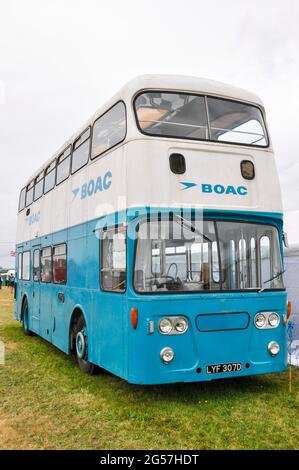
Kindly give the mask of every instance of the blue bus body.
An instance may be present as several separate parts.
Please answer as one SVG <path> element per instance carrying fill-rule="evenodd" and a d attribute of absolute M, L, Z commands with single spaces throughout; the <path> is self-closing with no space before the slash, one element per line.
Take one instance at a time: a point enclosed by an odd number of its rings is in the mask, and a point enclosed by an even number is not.
<path fill-rule="evenodd" d="M 256 329 L 252 321 L 257 312 L 276 311 L 282 320 L 286 310 L 286 291 L 241 292 L 147 295 L 135 293 L 133 282 L 133 263 L 135 250 L 136 226 L 144 216 L 144 209 L 136 208 L 62 231 L 18 246 L 18 251 L 30 250 L 32 256 L 34 249 L 67 242 L 67 282 L 65 286 L 21 281 L 17 288 L 15 318 L 20 321 L 22 299 L 26 296 L 29 301 L 29 329 L 68 354 L 70 353 L 70 332 L 72 316 L 77 309 L 82 312 L 86 321 L 89 343 L 88 357 L 91 362 L 134 384 L 153 384 L 203 381 L 222 378 L 279 372 L 286 370 L 287 358 L 286 326 L 281 322 L 277 329 L 265 331 Z M 127 266 L 127 288 L 124 294 L 104 292 L 100 289 L 100 240 L 94 233 L 103 227 L 107 228 L 115 226 L 115 219 L 119 225 L 128 224 Z M 271 223 L 279 229 L 281 244 L 283 239 L 281 214 L 261 214 L 213 211 L 204 215 L 217 219 L 250 221 L 257 223 Z M 164 336 L 158 333 L 158 323 L 161 318 L 176 315 L 185 316 L 191 325 L 183 336 Z M 242 371 L 207 374 L 206 365 L 242 363 Z M 171 347 L 175 352 L 174 362 L 164 365 L 160 358 L 160 351 L 165 347 Z M 277 357 L 270 356 L 266 346 L 272 341 L 277 341 L 282 349 Z M 132 328 L 130 316 L 131 307 L 139 311 L 137 329 Z M 150 322 L 154 325 L 153 333 L 148 330 Z M 168 214 L 169 210 L 158 209 L 160 213 Z M 63 304 L 59 299 L 60 294 L 65 295 Z"/>

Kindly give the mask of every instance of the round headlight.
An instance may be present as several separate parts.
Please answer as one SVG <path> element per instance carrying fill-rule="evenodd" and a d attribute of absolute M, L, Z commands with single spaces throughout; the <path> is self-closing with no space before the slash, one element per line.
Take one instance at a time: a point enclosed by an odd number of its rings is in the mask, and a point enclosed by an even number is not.
<path fill-rule="evenodd" d="M 167 318 L 163 318 L 165 319 L 161 319 L 159 323 L 159 331 L 163 334 L 169 334 L 172 330 L 173 327 L 171 321 Z"/>
<path fill-rule="evenodd" d="M 278 343 L 274 341 L 273 341 L 269 343 L 268 348 L 269 353 L 273 356 L 276 356 L 280 351 L 280 347 Z"/>
<path fill-rule="evenodd" d="M 160 356 L 162 360 L 165 364 L 169 364 L 174 358 L 174 352 L 171 348 L 167 347 L 161 351 Z"/>
<path fill-rule="evenodd" d="M 278 326 L 280 322 L 280 318 L 277 313 L 271 313 L 269 316 L 268 321 L 271 326 L 271 327 L 275 328 L 278 327 Z"/>
<path fill-rule="evenodd" d="M 260 313 L 256 315 L 255 318 L 254 323 L 255 321 L 255 326 L 258 328 L 263 328 L 265 326 L 266 320 L 266 316 L 261 313 Z"/>
<path fill-rule="evenodd" d="M 175 325 L 175 328 L 178 333 L 182 333 L 181 334 L 186 332 L 188 328 L 188 323 L 186 319 L 184 318 L 179 318 Z"/>

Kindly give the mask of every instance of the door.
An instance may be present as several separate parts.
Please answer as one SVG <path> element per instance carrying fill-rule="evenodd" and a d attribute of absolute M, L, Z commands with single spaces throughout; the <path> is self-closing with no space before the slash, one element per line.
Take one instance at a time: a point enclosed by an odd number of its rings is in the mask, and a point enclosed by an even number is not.
<path fill-rule="evenodd" d="M 65 351 L 68 349 L 68 334 L 66 334 L 68 326 L 66 320 L 66 306 L 65 308 L 66 300 L 67 266 L 67 244 L 61 244 L 53 247 L 53 281 L 52 292 L 53 296 L 52 311 L 52 322 L 53 326 L 52 337 L 52 343 L 59 348 Z"/>
<path fill-rule="evenodd" d="M 38 334 L 40 333 L 40 288 L 40 246 L 34 248 L 33 255 L 33 279 L 32 300 L 31 304 L 32 306 L 32 331 Z"/>

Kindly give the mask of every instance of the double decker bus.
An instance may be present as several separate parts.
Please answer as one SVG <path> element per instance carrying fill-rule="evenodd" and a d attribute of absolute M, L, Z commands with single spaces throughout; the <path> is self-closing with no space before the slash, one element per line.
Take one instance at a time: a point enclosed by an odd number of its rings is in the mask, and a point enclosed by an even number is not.
<path fill-rule="evenodd" d="M 133 384 L 152 384 L 199 381 L 284 371 L 287 365 L 287 300 L 283 280 L 283 219 L 280 186 L 263 104 L 255 94 L 218 82 L 183 76 L 147 75 L 132 80 L 72 136 L 26 183 L 20 194 L 17 236 L 17 287 L 15 295 L 15 318 L 21 322 L 26 335 L 37 334 L 66 353 L 75 355 L 81 370 L 90 375 L 103 368 Z"/>

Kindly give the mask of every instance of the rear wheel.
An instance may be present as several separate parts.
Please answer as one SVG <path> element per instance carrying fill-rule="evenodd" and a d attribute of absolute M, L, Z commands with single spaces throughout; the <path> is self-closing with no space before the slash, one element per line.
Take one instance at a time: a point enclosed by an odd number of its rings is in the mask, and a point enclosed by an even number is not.
<path fill-rule="evenodd" d="M 88 361 L 88 339 L 86 325 L 83 316 L 80 316 L 75 326 L 74 324 L 73 336 L 75 339 L 75 352 L 80 370 L 84 373 L 88 375 L 92 375 L 96 374 L 97 370 L 97 366 Z"/>
<path fill-rule="evenodd" d="M 29 336 L 33 336 L 33 332 L 30 331 L 29 326 L 29 311 L 28 300 L 25 298 L 23 302 L 22 311 L 22 326 L 24 335 Z"/>

